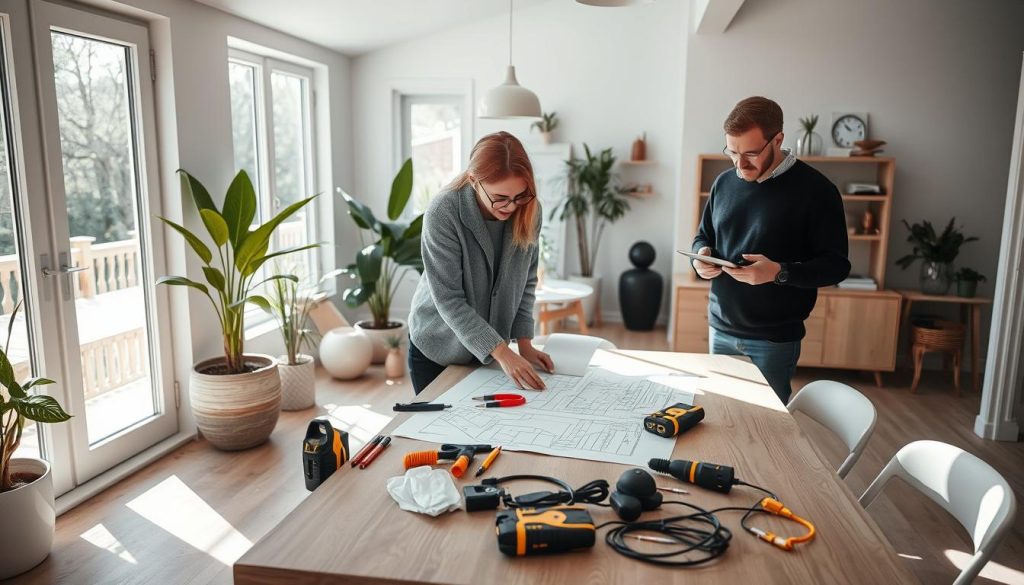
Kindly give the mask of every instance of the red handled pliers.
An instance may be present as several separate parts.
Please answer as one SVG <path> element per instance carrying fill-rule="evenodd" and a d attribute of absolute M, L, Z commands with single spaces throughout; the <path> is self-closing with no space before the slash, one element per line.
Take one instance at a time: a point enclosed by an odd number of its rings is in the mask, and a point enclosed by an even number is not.
<path fill-rule="evenodd" d="M 488 395 L 473 397 L 473 400 L 481 400 L 488 401 L 475 406 L 485 408 L 495 408 L 519 406 L 525 404 L 526 400 L 523 395 L 504 393 L 500 394 Z"/>

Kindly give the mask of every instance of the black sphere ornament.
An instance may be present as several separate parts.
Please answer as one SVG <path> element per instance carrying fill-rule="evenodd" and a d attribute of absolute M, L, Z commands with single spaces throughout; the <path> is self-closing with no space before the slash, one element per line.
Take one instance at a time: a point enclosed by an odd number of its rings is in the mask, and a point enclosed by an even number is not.
<path fill-rule="evenodd" d="M 645 240 L 634 244 L 629 251 L 629 259 L 635 267 L 622 273 L 619 280 L 619 297 L 621 310 L 625 327 L 632 331 L 652 331 L 659 314 L 663 291 L 663 280 L 661 274 L 649 269 L 656 256 L 655 248 Z"/>

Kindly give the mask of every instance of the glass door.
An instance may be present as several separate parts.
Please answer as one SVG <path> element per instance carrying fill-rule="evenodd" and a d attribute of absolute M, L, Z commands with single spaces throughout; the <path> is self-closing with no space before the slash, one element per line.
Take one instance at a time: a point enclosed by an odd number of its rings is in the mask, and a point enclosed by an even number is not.
<path fill-rule="evenodd" d="M 170 363 L 168 326 L 166 293 L 154 286 L 155 276 L 163 273 L 163 257 L 152 252 L 163 248 L 153 221 L 159 194 L 147 28 L 143 26 L 44 2 L 33 2 L 33 23 L 35 48 L 54 258 L 42 271 L 54 285 L 59 308 L 65 384 L 69 392 L 67 410 L 76 416 L 68 423 L 76 483 L 83 482 L 176 432 L 177 417 Z"/>

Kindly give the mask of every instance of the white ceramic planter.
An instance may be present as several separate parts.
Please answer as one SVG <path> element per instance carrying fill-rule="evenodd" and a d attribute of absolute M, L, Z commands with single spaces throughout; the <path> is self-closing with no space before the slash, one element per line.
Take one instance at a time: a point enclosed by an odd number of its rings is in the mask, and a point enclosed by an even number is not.
<path fill-rule="evenodd" d="M 325 369 L 332 377 L 343 380 L 355 379 L 363 375 L 371 364 L 373 355 L 373 342 L 360 330 L 350 327 L 337 327 L 324 334 L 319 347 L 320 360 Z"/>
<path fill-rule="evenodd" d="M 217 448 L 230 451 L 250 448 L 266 442 L 276 425 L 281 405 L 281 383 L 276 360 L 268 355 L 256 354 L 245 354 L 245 361 L 261 364 L 258 370 L 242 374 L 215 375 L 201 373 L 205 368 L 224 363 L 225 358 L 219 357 L 201 361 L 193 366 L 190 382 L 191 406 L 199 428 L 205 438 Z"/>
<path fill-rule="evenodd" d="M 297 354 L 298 365 L 289 365 L 287 356 L 283 355 L 278 358 L 278 369 L 281 381 L 281 409 L 287 411 L 302 410 L 310 408 L 316 405 L 315 376 L 315 362 L 312 356 L 301 354 Z"/>
<path fill-rule="evenodd" d="M 569 281 L 582 283 L 592 287 L 594 294 L 586 298 L 581 301 L 588 326 L 592 325 L 594 321 L 595 310 L 597 305 L 597 300 L 601 293 L 601 287 L 602 277 L 598 276 L 594 277 L 585 277 L 577 275 L 573 275 L 569 276 Z"/>
<path fill-rule="evenodd" d="M 403 351 L 399 348 L 390 348 L 385 361 L 385 370 L 386 374 L 389 379 L 398 379 L 404 377 L 405 373 L 405 364 L 406 360 Z"/>
<path fill-rule="evenodd" d="M 361 321 L 355 324 L 356 328 L 368 336 L 371 340 L 373 344 L 373 352 L 372 363 L 377 364 L 381 364 L 385 361 L 389 348 L 387 344 L 387 338 L 394 336 L 404 340 L 408 338 L 408 328 L 406 322 L 398 319 L 391 319 L 391 322 L 399 324 L 399 326 L 387 329 L 375 329 L 367 328 L 367 326 L 372 324 L 372 321 Z"/>
<path fill-rule="evenodd" d="M 31 569 L 43 561 L 50 552 L 54 538 L 55 514 L 53 483 L 49 464 L 44 460 L 32 458 L 12 458 L 10 462 L 12 473 L 26 472 L 41 475 L 37 480 L 7 492 L 0 493 L 0 514 L 5 533 L 0 551 L 0 580 L 15 576 Z"/>

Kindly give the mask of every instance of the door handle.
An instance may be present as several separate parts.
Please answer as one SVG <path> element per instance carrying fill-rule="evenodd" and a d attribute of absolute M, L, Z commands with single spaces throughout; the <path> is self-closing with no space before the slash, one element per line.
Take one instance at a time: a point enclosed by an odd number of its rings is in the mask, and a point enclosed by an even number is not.
<path fill-rule="evenodd" d="M 52 269 L 48 267 L 43 268 L 42 271 L 44 276 L 57 276 L 63 274 L 71 274 L 87 270 L 87 267 L 75 267 L 64 265 L 63 264 L 57 269 Z"/>
<path fill-rule="evenodd" d="M 65 300 L 74 300 L 74 294 L 72 289 L 70 276 L 75 273 L 84 271 L 90 268 L 86 266 L 73 266 L 69 265 L 69 252 L 62 252 L 59 254 L 60 266 L 57 270 L 44 265 L 42 269 L 42 273 L 44 277 L 51 277 L 63 275 L 68 277 L 63 281 L 63 294 Z"/>

